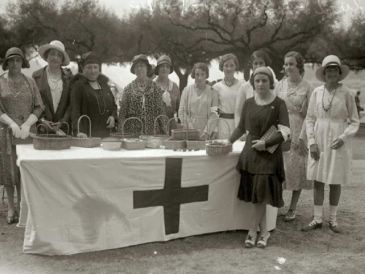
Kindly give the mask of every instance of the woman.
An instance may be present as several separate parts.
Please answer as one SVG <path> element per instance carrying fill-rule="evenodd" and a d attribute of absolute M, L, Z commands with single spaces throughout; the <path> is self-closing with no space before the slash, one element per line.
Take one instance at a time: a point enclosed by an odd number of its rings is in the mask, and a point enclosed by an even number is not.
<path fill-rule="evenodd" d="M 293 51 L 286 53 L 284 60 L 284 69 L 287 77 L 280 81 L 273 92 L 282 99 L 284 100 L 288 109 L 291 133 L 290 138 L 290 150 L 283 153 L 286 178 L 284 185 L 285 189 L 292 191 L 291 202 L 287 213 L 284 218 L 285 221 L 291 221 L 295 219 L 296 215 L 296 208 L 302 189 L 312 189 L 312 182 L 306 179 L 306 170 L 307 150 L 301 134 L 305 134 L 305 125 L 304 121 L 306 116 L 309 100 L 312 89 L 309 83 L 303 79 L 304 71 L 304 58 L 300 53 Z"/>
<path fill-rule="evenodd" d="M 238 124 L 243 104 L 246 98 L 242 85 L 240 81 L 234 77 L 235 72 L 239 70 L 239 62 L 237 57 L 233 54 L 226 54 L 221 57 L 219 64 L 219 68 L 224 74 L 224 79 L 213 86 L 213 89 L 217 90 L 218 96 L 218 111 L 219 117 L 226 121 L 219 121 L 218 136 L 219 139 L 228 139 L 235 128 Z"/>
<path fill-rule="evenodd" d="M 60 134 L 66 134 L 59 130 L 60 129 L 67 130 L 67 126 L 61 124 L 65 122 L 69 125 L 71 112 L 70 99 L 70 92 L 69 87 L 72 74 L 67 70 L 62 69 L 62 66 L 66 66 L 70 63 L 70 59 L 62 42 L 55 40 L 47 44 L 40 47 L 39 52 L 40 56 L 49 64 L 44 67 L 36 71 L 32 75 L 39 89 L 45 108 L 44 114 L 42 116 L 41 120 L 43 124 L 47 125 L 48 129 Z"/>
<path fill-rule="evenodd" d="M 101 137 L 101 138 L 109 136 L 111 131 L 113 131 L 116 125 L 117 109 L 113 95 L 108 84 L 108 78 L 101 73 L 101 62 L 98 56 L 93 53 L 90 53 L 83 62 L 82 74 L 76 75 L 73 80 L 71 92 L 71 114 L 73 129 L 75 133 L 78 137 L 86 137 L 89 131 L 88 122 L 84 119 L 80 124 L 79 132 L 77 130 L 78 118 L 83 115 L 89 116 L 91 123 L 91 135 L 94 137 Z"/>
<path fill-rule="evenodd" d="M 348 184 L 350 177 L 350 166 L 352 157 L 351 138 L 359 128 L 359 120 L 354 97 L 349 89 L 340 82 L 348 75 L 349 71 L 348 66 L 342 64 L 339 58 L 334 55 L 329 55 L 323 59 L 322 64 L 316 71 L 316 76 L 318 80 L 324 82 L 324 84 L 316 88 L 311 95 L 306 120 L 306 126 L 310 155 L 308 158 L 307 178 L 314 181 L 314 219 L 306 226 L 301 230 L 306 231 L 321 228 L 322 223 L 324 192 L 325 185 L 329 184 L 329 201 L 330 205 L 329 228 L 336 233 L 340 232 L 337 222 L 337 210 L 341 192 L 341 185 Z"/>
<path fill-rule="evenodd" d="M 195 83 L 184 88 L 181 98 L 179 109 L 179 118 L 185 129 L 186 128 L 195 129 L 199 130 L 202 138 L 211 138 L 213 139 L 217 137 L 217 133 L 216 124 L 212 122 L 217 118 L 218 96 L 217 92 L 208 85 L 206 80 L 209 78 L 209 71 L 208 66 L 204 63 L 196 63 L 193 67 L 191 77 L 195 79 Z"/>
<path fill-rule="evenodd" d="M 10 128 L 14 138 L 27 139 L 30 132 L 35 130 L 35 124 L 40 116 L 44 108 L 41 97 L 39 93 L 36 85 L 33 79 L 26 76 L 21 72 L 21 68 L 28 68 L 29 66 L 22 51 L 19 48 L 13 47 L 7 50 L 2 67 L 5 72 L 0 77 L 0 119 L 1 125 Z M 15 145 L 13 145 L 12 138 L 6 134 L 6 128 L 4 129 L 0 141 L 2 150 L 0 162 L 2 162 L 4 168 L 0 170 L 0 176 L 5 187 L 8 200 L 7 224 L 17 223 L 18 219 L 18 214 L 15 209 L 14 198 L 14 185 L 16 186 L 18 200 L 17 198 L 18 208 L 20 201 L 20 178 L 19 169 L 16 169 L 15 176 L 11 176 L 13 169 L 16 165 L 15 162 L 16 156 Z"/>
<path fill-rule="evenodd" d="M 177 115 L 179 107 L 180 95 L 180 91 L 176 83 L 170 80 L 168 76 L 173 72 L 172 63 L 170 57 L 163 55 L 158 58 L 157 63 L 155 70 L 155 74 L 157 75 L 157 79 L 155 81 L 158 87 L 160 87 L 163 92 L 163 98 L 165 105 L 166 111 L 166 115 L 170 118 L 174 118 L 177 122 Z"/>
<path fill-rule="evenodd" d="M 154 126 L 156 118 L 161 115 L 165 115 L 165 110 L 162 97 L 163 91 L 147 76 L 153 71 L 146 55 L 141 54 L 134 57 L 132 61 L 131 72 L 136 75 L 136 79 L 125 87 L 120 105 L 119 120 L 120 131 L 121 131 L 125 120 L 128 118 L 133 117 L 139 118 L 142 122 L 142 129 L 140 124 L 134 120 L 131 120 L 125 124 L 124 131 L 126 133 L 134 135 L 139 135 L 141 132 L 146 135 L 153 135 L 155 132 L 160 134 L 165 133 L 164 127 L 162 125 L 162 121 L 158 119 L 158 126 Z"/>
<path fill-rule="evenodd" d="M 266 67 L 259 67 L 253 72 L 254 97 L 247 99 L 243 107 L 240 122 L 238 126 L 233 133 L 229 140 L 233 144 L 243 133 L 247 132 L 247 137 L 246 144 L 240 156 L 237 167 L 241 174 L 241 179 L 238 194 L 238 198 L 247 202 L 253 203 L 252 222 L 245 241 L 245 247 L 250 248 L 256 245 L 257 230 L 260 225 L 260 236 L 257 242 L 258 247 L 265 248 L 270 235 L 266 226 L 266 205 L 269 204 L 275 207 L 279 207 L 283 206 L 282 190 L 282 183 L 285 179 L 282 151 L 280 145 L 290 135 L 288 112 L 284 101 L 276 96 L 269 90 L 273 88 L 274 82 L 271 70 Z M 271 138 L 263 138 L 268 132 L 271 132 Z"/>
<path fill-rule="evenodd" d="M 252 71 L 254 71 L 259 67 L 265 66 L 269 68 L 274 78 L 274 85 L 277 81 L 273 72 L 269 66 L 271 63 L 271 59 L 267 53 L 263 50 L 255 50 L 251 55 L 250 59 L 250 63 L 252 67 Z M 251 78 L 252 78 L 252 73 L 249 81 L 244 83 L 243 85 L 244 93 L 246 97 L 245 99 L 247 99 L 253 97 L 254 93 L 254 91 Z"/>

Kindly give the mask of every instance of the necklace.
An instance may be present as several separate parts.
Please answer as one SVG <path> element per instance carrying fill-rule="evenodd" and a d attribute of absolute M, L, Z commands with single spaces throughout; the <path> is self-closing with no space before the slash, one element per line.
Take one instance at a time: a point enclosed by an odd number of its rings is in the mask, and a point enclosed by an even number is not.
<path fill-rule="evenodd" d="M 16 98 L 22 91 L 21 89 L 22 83 L 22 78 L 18 77 L 13 79 L 9 77 L 7 82 L 8 84 L 9 89 L 14 97 Z"/>
<path fill-rule="evenodd" d="M 329 101 L 328 105 L 326 108 L 324 101 L 324 94 L 326 89 L 324 86 L 322 96 L 322 107 L 325 112 L 327 112 L 331 109 L 333 100 L 334 100 L 335 95 L 337 91 L 337 87 L 333 92 L 332 98 Z M 328 93 L 330 94 L 329 90 Z"/>
<path fill-rule="evenodd" d="M 104 115 L 105 114 L 107 109 L 106 110 L 106 105 L 104 97 L 102 91 L 103 93 L 103 91 L 100 85 L 97 81 L 93 81 L 95 82 L 89 82 L 89 84 L 92 88 L 94 91 L 94 92 L 98 107 L 98 111 L 100 115 Z M 97 97 L 100 97 L 100 101 L 99 101 L 99 98 Z M 102 107 L 101 104 L 101 100 L 102 102 Z"/>
<path fill-rule="evenodd" d="M 224 81 L 227 86 L 230 87 L 235 84 L 236 80 L 235 78 L 230 79 L 224 78 Z"/>

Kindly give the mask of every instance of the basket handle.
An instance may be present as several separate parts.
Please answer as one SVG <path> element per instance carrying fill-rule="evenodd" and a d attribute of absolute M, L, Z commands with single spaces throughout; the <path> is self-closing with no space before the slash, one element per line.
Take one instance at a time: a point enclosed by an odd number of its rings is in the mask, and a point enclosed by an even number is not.
<path fill-rule="evenodd" d="M 89 139 L 91 136 L 91 120 L 89 116 L 87 115 L 82 115 L 78 118 L 77 125 L 77 136 L 80 132 L 80 123 L 82 119 L 86 118 L 88 122 L 89 128 Z M 68 131 L 69 129 L 69 127 L 67 123 L 65 122 L 62 123 L 66 123 L 68 127 Z"/>
<path fill-rule="evenodd" d="M 42 127 L 46 129 L 46 133 L 48 136 L 49 133 L 48 128 L 45 124 L 41 123 L 37 125 L 36 128 L 36 132 L 38 132 L 38 130 Z"/>
<path fill-rule="evenodd" d="M 171 118 L 167 121 L 167 126 L 166 124 L 167 130 L 167 135 L 170 135 L 171 123 L 173 121 L 175 121 L 175 118 L 173 117 Z"/>
<path fill-rule="evenodd" d="M 60 123 L 62 124 L 60 125 L 66 125 L 67 126 L 67 130 L 66 135 L 70 135 L 70 127 L 68 123 L 64 121 Z"/>
<path fill-rule="evenodd" d="M 122 135 L 124 135 L 124 128 L 127 121 L 132 120 L 136 120 L 141 124 L 141 128 L 140 135 L 144 134 L 143 133 L 143 123 L 141 119 L 137 117 L 130 117 L 126 119 L 125 119 L 122 124 Z"/>
<path fill-rule="evenodd" d="M 156 133 L 156 125 L 159 119 L 164 117 L 168 119 L 168 123 L 167 121 L 168 124 L 169 120 L 168 116 L 164 115 L 165 114 L 161 114 L 157 116 L 154 121 L 154 125 L 153 129 L 154 133 L 153 131 L 154 136 L 158 135 Z M 167 130 L 167 126 L 166 124 L 166 128 Z M 168 136 L 168 133 L 167 134 Z"/>

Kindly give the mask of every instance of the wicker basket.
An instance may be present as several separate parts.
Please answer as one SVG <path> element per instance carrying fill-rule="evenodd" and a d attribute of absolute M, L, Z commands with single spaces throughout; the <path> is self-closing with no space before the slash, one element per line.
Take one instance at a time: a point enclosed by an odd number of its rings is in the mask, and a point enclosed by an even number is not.
<path fill-rule="evenodd" d="M 131 150 L 141 150 L 145 149 L 146 146 L 146 142 L 143 140 L 136 138 L 131 138 L 127 139 L 123 139 L 122 142 L 122 146 L 124 149 Z"/>
<path fill-rule="evenodd" d="M 203 140 L 187 140 L 186 143 L 187 150 L 193 150 L 197 151 L 198 150 L 205 150 L 206 148 L 207 141 Z"/>
<path fill-rule="evenodd" d="M 97 137 L 91 137 L 91 121 L 88 115 L 83 115 L 79 117 L 77 124 L 77 134 L 79 133 L 79 129 L 81 120 L 85 118 L 88 120 L 89 124 L 89 135 L 87 138 L 77 137 L 72 137 L 72 141 L 71 146 L 79 147 L 83 147 L 88 148 L 96 147 L 100 146 L 101 142 L 101 138 Z"/>
<path fill-rule="evenodd" d="M 200 134 L 199 130 L 195 129 L 173 129 L 172 131 L 171 129 L 172 139 L 177 140 L 200 140 Z"/>
<path fill-rule="evenodd" d="M 169 135 L 157 135 L 156 129 L 157 123 L 160 118 L 166 118 L 168 121 L 168 117 L 165 115 L 159 115 L 155 118 L 154 123 L 154 128 L 153 126 L 154 134 L 152 135 L 141 135 L 140 138 L 146 142 L 146 147 L 149 148 L 158 149 L 165 143 L 163 142 L 169 138 Z M 168 129 L 166 125 L 166 132 L 168 132 Z"/>
<path fill-rule="evenodd" d="M 216 156 L 225 155 L 231 152 L 232 152 L 232 144 L 228 144 L 220 143 L 216 142 L 216 143 L 213 142 L 206 145 L 206 151 L 209 156 Z"/>
<path fill-rule="evenodd" d="M 113 151 L 120 150 L 121 148 L 121 140 L 119 138 L 113 137 L 106 137 L 101 140 L 101 147 L 105 150 Z"/>
<path fill-rule="evenodd" d="M 164 143 L 165 149 L 171 149 L 175 151 L 178 150 L 186 150 L 186 141 L 184 140 L 174 140 L 170 138 L 164 141 Z"/>
<path fill-rule="evenodd" d="M 71 146 L 72 141 L 72 137 L 68 135 L 63 136 L 55 134 L 50 134 L 46 133 L 48 134 L 33 134 L 29 135 L 33 138 L 33 145 L 34 149 L 41 150 L 56 150 L 69 149 Z M 37 132 L 40 127 L 44 127 L 48 133 L 48 129 L 45 125 L 41 124 L 40 123 L 37 127 Z M 62 123 L 67 125 L 69 132 L 69 127 L 67 123 L 64 122 Z"/>

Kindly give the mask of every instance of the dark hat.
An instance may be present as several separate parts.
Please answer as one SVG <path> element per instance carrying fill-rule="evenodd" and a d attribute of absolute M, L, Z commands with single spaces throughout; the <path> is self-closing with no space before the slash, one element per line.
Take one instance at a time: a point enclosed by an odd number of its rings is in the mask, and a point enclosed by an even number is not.
<path fill-rule="evenodd" d="M 22 50 L 16 47 L 12 47 L 8 49 L 5 55 L 5 59 L 2 65 L 2 68 L 4 71 L 7 70 L 7 64 L 8 60 L 16 56 L 17 56 L 21 57 L 23 61 L 22 64 L 22 68 L 29 68 L 30 66 L 23 53 Z"/>
<path fill-rule="evenodd" d="M 139 55 L 134 56 L 132 60 L 132 65 L 130 69 L 131 73 L 135 74 L 134 69 L 135 65 L 139 62 L 143 62 L 147 65 L 148 71 L 147 69 L 147 74 L 150 74 L 152 67 L 148 60 L 147 56 L 143 54 L 139 54 Z"/>
<path fill-rule="evenodd" d="M 83 60 L 82 65 L 84 66 L 88 64 L 97 64 L 101 65 L 101 60 L 98 55 L 92 52 L 89 52 L 85 54 L 82 57 Z"/>
<path fill-rule="evenodd" d="M 157 61 L 157 64 L 154 71 L 157 76 L 159 72 L 158 69 L 159 71 L 159 66 L 163 64 L 168 64 L 170 67 L 170 73 L 174 72 L 173 71 L 172 64 L 170 57 L 166 55 L 163 55 L 159 57 Z"/>

